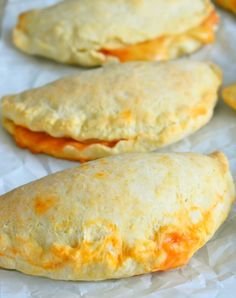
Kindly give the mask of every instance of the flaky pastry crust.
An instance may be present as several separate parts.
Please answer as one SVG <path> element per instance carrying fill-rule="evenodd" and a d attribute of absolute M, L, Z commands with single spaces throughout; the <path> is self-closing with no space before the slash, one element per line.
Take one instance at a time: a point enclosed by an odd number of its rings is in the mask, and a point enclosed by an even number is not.
<path fill-rule="evenodd" d="M 95 66 L 120 60 L 115 55 L 108 55 L 103 51 L 124 48 L 130 45 L 135 45 L 160 38 L 166 41 L 159 46 L 166 49 L 154 57 L 143 57 L 139 59 L 164 60 L 175 58 L 194 51 L 206 43 L 213 42 L 214 37 L 215 23 L 209 28 L 201 27 L 214 10 L 210 0 L 197 0 L 193 1 L 185 0 L 172 1 L 158 0 L 112 0 L 67 0 L 47 8 L 23 13 L 19 18 L 18 23 L 13 32 L 13 42 L 21 50 L 29 54 L 34 54 L 47 57 L 60 62 L 88 66 Z M 206 41 L 205 37 L 209 30 L 211 36 Z M 130 60 L 138 60 L 131 57 Z"/>
<path fill-rule="evenodd" d="M 180 154 L 162 154 L 154 153 L 126 154 L 102 159 L 52 175 L 14 190 L 0 197 L 0 264 L 1 268 L 14 269 L 29 274 L 64 280 L 98 280 L 127 277 L 140 274 L 175 268 L 186 264 L 194 253 L 208 241 L 226 218 L 235 197 L 235 191 L 227 160 L 222 153 L 217 152 L 207 156 L 190 153 Z"/>
<path fill-rule="evenodd" d="M 217 67 L 211 64 L 189 61 L 177 61 L 165 63 L 145 62 L 137 62 L 122 64 L 114 64 L 99 69 L 83 72 L 71 77 L 67 77 L 37 89 L 30 90 L 17 95 L 5 96 L 2 101 L 3 125 L 17 140 L 14 125 L 22 126 L 33 132 L 43 132 L 54 138 L 70 138 L 75 141 L 82 142 L 90 142 L 91 144 L 82 150 L 68 144 L 62 150 L 40 151 L 59 157 L 76 160 L 91 160 L 109 155 L 127 152 L 140 152 L 149 151 L 173 143 L 194 132 L 207 123 L 212 116 L 217 99 L 217 93 L 221 80 L 221 74 Z M 37 144 L 33 144 L 35 148 L 16 142 L 23 147 L 27 147 L 37 152 Z M 104 145 L 103 141 L 115 143 L 111 147 Z M 91 143 L 93 139 L 103 143 Z"/>

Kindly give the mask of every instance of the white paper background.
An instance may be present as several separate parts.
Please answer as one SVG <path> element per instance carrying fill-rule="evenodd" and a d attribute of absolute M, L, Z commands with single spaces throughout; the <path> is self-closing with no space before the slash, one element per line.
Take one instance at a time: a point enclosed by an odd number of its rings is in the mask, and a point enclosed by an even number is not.
<path fill-rule="evenodd" d="M 236 297 L 236 209 L 235 207 L 230 216 L 211 241 L 194 256 L 189 265 L 184 268 L 177 270 L 114 281 L 90 283 L 82 282 L 63 282 L 28 276 L 12 271 L 0 270 L 0 298 L 24 298 L 29 297 L 42 298 L 107 297 L 191 297 Z M 15 93 L 30 88 L 38 86 L 68 74 L 75 73 L 83 70 L 73 67 L 69 67 L 51 62 L 45 59 L 29 57 L 19 52 L 12 46 L 10 32 L 16 21 L 17 15 L 22 11 L 33 8 L 40 7 L 57 2 L 54 0 L 10 0 L 4 13 L 2 41 L 0 38 L 0 97 L 6 94 Z M 7 133 L 0 126 L 0 195 L 18 186 L 51 173 L 78 164 L 40 155 L 35 156 L 24 150 L 18 149 Z M 206 126 L 194 135 L 166 149 L 178 151 L 194 151 L 206 153 L 216 150 L 222 150 L 228 155 L 234 177 L 236 179 L 236 113 L 232 111 L 221 102 L 217 107 L 212 121 Z M 236 18 L 222 11 L 222 23 L 218 35 L 218 42 L 213 46 L 209 46 L 191 57 L 201 60 L 212 60 L 219 64 L 224 70 L 225 84 L 236 81 Z"/>

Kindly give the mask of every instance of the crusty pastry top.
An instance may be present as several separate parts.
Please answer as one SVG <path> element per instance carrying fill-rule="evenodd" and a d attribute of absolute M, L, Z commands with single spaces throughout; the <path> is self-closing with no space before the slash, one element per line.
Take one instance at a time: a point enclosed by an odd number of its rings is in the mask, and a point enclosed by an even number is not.
<path fill-rule="evenodd" d="M 222 153 L 216 153 L 206 156 L 191 153 L 187 154 L 168 154 L 147 153 L 143 154 L 128 154 L 102 159 L 52 175 L 17 189 L 0 197 L 0 267 L 15 269 L 34 275 L 41 275 L 57 279 L 92 280 L 130 276 L 152 271 L 169 269 L 185 264 L 193 254 L 198 249 L 212 236 L 221 223 L 225 220 L 235 196 L 234 187 L 226 159 Z"/>
<path fill-rule="evenodd" d="M 174 131 L 176 125 L 181 132 L 181 136 L 195 130 L 210 119 L 217 99 L 217 90 L 221 81 L 220 73 L 216 67 L 205 63 L 189 61 L 177 61 L 167 63 L 141 62 L 108 65 L 103 68 L 87 71 L 74 76 L 64 78 L 40 88 L 27 91 L 17 95 L 7 96 L 2 100 L 3 117 L 31 130 L 45 132 L 54 137 L 70 137 L 78 141 L 91 139 L 104 140 L 136 139 L 149 140 L 156 143 L 161 142 L 160 137 L 169 128 L 168 135 L 162 144 L 170 143 L 178 138 Z"/>
<path fill-rule="evenodd" d="M 62 62 L 73 63 L 77 63 L 87 65 L 98 65 L 104 63 L 107 58 L 98 50 L 105 49 L 114 49 L 168 35 L 175 35 L 180 34 L 200 25 L 210 14 L 213 9 L 212 3 L 208 0 L 196 0 L 192 1 L 186 0 L 119 0 L 65 0 L 56 5 L 39 10 L 35 10 L 22 14 L 18 24 L 14 30 L 13 34 L 13 38 L 15 45 L 24 51 L 31 54 L 39 54 Z"/>

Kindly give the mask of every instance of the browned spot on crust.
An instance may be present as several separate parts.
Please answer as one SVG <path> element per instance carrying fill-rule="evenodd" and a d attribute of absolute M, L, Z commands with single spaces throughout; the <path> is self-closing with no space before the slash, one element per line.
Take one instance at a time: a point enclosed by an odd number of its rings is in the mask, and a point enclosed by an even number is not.
<path fill-rule="evenodd" d="M 13 247 L 9 249 L 11 253 L 15 255 L 15 254 L 19 254 L 17 253 L 19 252 L 17 248 Z"/>
<path fill-rule="evenodd" d="M 132 112 L 129 110 L 125 110 L 127 111 L 123 111 L 121 114 L 121 117 L 125 120 L 130 122 L 132 119 Z"/>
<path fill-rule="evenodd" d="M 56 199 L 51 197 L 47 198 L 43 198 L 37 197 L 35 200 L 35 211 L 37 215 L 43 215 L 45 213 L 55 205 L 56 201 Z"/>
<path fill-rule="evenodd" d="M 18 29 L 18 30 L 26 32 L 26 17 L 29 13 L 30 12 L 25 12 L 21 14 L 20 14 L 17 25 L 16 24 L 16 29 Z"/>
<path fill-rule="evenodd" d="M 192 111 L 192 115 L 194 118 L 204 115 L 208 112 L 205 107 L 201 107 L 197 108 Z"/>
<path fill-rule="evenodd" d="M 106 175 L 107 174 L 103 172 L 99 172 L 95 174 L 95 177 L 98 178 L 104 178 Z"/>

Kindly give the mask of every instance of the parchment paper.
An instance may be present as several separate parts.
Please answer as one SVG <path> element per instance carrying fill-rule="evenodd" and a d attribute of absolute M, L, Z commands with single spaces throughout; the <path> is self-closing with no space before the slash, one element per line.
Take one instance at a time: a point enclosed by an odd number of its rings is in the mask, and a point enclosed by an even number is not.
<path fill-rule="evenodd" d="M 107 282 L 71 282 L 53 281 L 48 279 L 28 276 L 14 271 L 0 270 L 0 298 L 24 298 L 29 297 L 42 298 L 109 297 L 176 297 L 228 297 L 236 297 L 236 208 L 234 208 L 229 217 L 211 241 L 196 254 L 188 265 L 181 269 L 163 273 L 159 273 Z M 14 48 L 11 42 L 11 29 L 14 25 L 18 14 L 25 10 L 43 6 L 57 2 L 54 0 L 9 0 L 4 13 L 2 39 L 0 43 L 0 97 L 6 94 L 15 93 L 23 90 L 42 85 L 48 82 L 63 76 L 85 70 L 58 64 L 44 59 L 26 56 Z M 0 126 L 0 195 L 16 187 L 49 174 L 79 164 L 77 163 L 64 161 L 41 155 L 32 155 L 28 151 L 17 148 L 9 135 Z M 210 123 L 194 135 L 164 150 L 185 151 L 194 151 L 206 153 L 216 150 L 222 150 L 228 155 L 234 177 L 236 179 L 236 113 L 220 102 L 216 108 L 214 117 Z M 192 56 L 191 59 L 206 60 L 212 60 L 219 64 L 224 70 L 225 84 L 236 81 L 236 18 L 228 13 L 220 12 L 222 16 L 221 28 L 218 33 L 217 43 L 213 46 L 209 46 Z"/>

